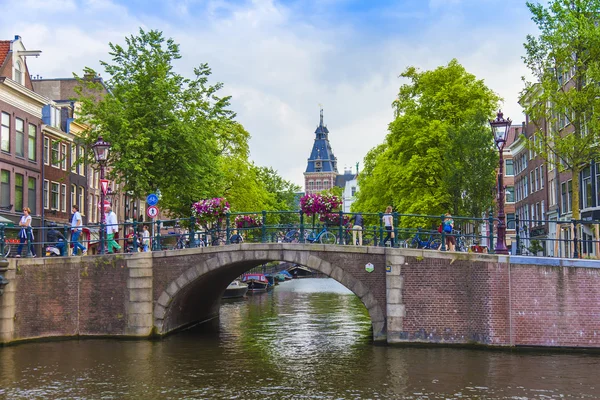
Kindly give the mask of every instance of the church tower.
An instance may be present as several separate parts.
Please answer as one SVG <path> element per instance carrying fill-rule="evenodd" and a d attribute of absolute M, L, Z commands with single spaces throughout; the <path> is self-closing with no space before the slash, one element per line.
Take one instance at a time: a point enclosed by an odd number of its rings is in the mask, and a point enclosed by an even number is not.
<path fill-rule="evenodd" d="M 337 166 L 337 159 L 334 155 L 328 137 L 329 132 L 327 128 L 323 123 L 323 109 L 320 110 L 320 122 L 315 132 L 316 135 L 311 153 L 308 159 L 307 167 L 304 174 L 305 180 L 305 194 L 317 193 L 323 190 L 332 188 L 335 184 L 338 173 Z"/>

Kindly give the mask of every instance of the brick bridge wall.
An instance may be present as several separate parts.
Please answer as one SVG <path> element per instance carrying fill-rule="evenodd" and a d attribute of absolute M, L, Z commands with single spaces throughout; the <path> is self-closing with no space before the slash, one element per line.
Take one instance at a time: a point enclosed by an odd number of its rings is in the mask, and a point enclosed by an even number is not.
<path fill-rule="evenodd" d="M 213 318 L 218 311 L 220 297 L 228 282 L 246 270 L 265 261 L 280 260 L 306 265 L 335 278 L 359 296 L 369 311 L 373 324 L 374 339 L 394 343 L 474 343 L 496 346 L 600 347 L 600 261 L 547 259 L 412 250 L 281 244 L 259 245 L 243 244 L 232 246 L 101 257 L 30 259 L 12 260 L 6 276 L 10 282 L 0 300 L 0 344 L 23 340 L 59 336 L 99 335 L 147 337 L 153 334 L 164 334 L 193 322 Z M 374 273 L 367 273 L 363 267 L 369 261 L 375 265 Z"/>
<path fill-rule="evenodd" d="M 388 303 L 387 338 L 390 343 L 422 342 L 435 343 L 473 343 L 500 346 L 600 347 L 600 261 L 557 259 L 432 252 L 406 249 L 393 258 L 392 269 L 388 277 L 388 292 L 394 287 L 401 291 L 401 312 L 391 316 Z"/>

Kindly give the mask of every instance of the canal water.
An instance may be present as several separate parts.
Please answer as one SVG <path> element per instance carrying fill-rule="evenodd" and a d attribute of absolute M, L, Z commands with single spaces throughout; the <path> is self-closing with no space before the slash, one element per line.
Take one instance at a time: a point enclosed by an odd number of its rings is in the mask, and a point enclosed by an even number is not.
<path fill-rule="evenodd" d="M 0 348 L 0 399 L 401 399 L 519 399 L 600 398 L 600 354 L 536 352 L 519 352 L 442 348 L 408 348 L 374 345 L 370 339 L 370 323 L 364 307 L 357 297 L 332 279 L 301 279 L 282 283 L 271 293 L 256 295 L 223 304 L 219 322 L 174 335 L 160 341 L 79 340 L 25 344 Z"/>

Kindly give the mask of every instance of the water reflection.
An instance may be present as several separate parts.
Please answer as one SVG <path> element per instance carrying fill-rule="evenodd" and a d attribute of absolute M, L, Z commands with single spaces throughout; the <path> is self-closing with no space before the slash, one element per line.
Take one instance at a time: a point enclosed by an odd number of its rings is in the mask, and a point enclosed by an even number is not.
<path fill-rule="evenodd" d="M 27 344 L 0 349 L 0 398 L 14 399 L 363 399 L 496 398 L 500 399 L 543 398 L 600 398 L 600 356 L 596 354 L 526 353 L 456 349 L 406 348 L 376 346 L 370 342 L 370 322 L 365 308 L 355 296 L 331 279 L 304 279 L 283 283 L 271 292 L 223 304 L 219 321 L 155 342 L 143 341 L 87 340 Z"/>

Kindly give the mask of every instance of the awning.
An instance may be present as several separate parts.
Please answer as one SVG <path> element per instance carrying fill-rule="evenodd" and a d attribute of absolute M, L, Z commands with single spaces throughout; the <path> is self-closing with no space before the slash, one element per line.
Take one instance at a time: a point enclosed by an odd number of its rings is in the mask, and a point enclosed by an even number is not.
<path fill-rule="evenodd" d="M 0 223 L 4 224 L 8 226 L 15 226 L 15 223 L 7 218 L 4 217 L 0 215 Z"/>

